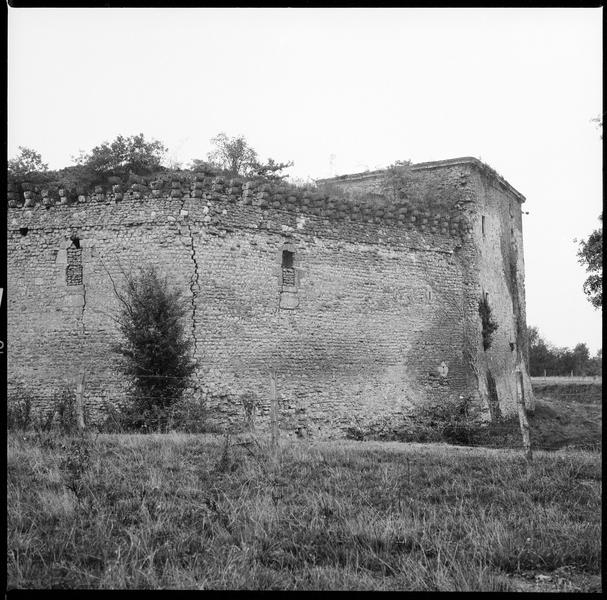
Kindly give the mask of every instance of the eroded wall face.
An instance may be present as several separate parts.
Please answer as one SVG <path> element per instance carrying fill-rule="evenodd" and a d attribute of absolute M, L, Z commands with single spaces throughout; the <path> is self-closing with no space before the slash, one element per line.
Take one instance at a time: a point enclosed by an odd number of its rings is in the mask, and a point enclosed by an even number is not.
<path fill-rule="evenodd" d="M 525 400 L 528 408 L 533 408 L 534 403 L 530 380 L 527 371 L 527 356 L 523 245 L 522 218 L 521 206 L 518 200 L 490 179 L 478 174 L 476 178 L 478 189 L 477 214 L 474 220 L 474 242 L 477 246 L 478 256 L 479 287 L 474 291 L 479 299 L 485 294 L 498 328 L 492 337 L 491 346 L 486 350 L 479 348 L 477 359 L 481 387 L 485 393 L 490 409 L 496 416 L 514 413 L 517 409 L 517 370 L 522 372 Z"/>
<path fill-rule="evenodd" d="M 471 394 L 477 389 L 464 352 L 466 345 L 466 276 L 473 260 L 473 248 L 457 233 L 422 213 L 429 226 L 381 219 L 335 220 L 314 215 L 233 204 L 221 199 L 181 198 L 136 199 L 69 206 L 9 210 L 8 304 L 9 316 L 9 386 L 21 385 L 33 392 L 39 406 L 49 405 L 53 392 L 84 370 L 86 374 L 86 403 L 91 416 L 99 418 L 102 402 L 124 400 L 127 383 L 120 374 L 112 347 L 119 335 L 112 317 L 119 308 L 111 280 L 120 288 L 124 271 L 152 262 L 168 275 L 171 284 L 182 289 L 191 308 L 185 327 L 195 341 L 195 355 L 199 362 L 195 386 L 219 424 L 243 422 L 242 395 L 251 392 L 259 397 L 261 420 L 269 408 L 269 370 L 275 370 L 283 424 L 288 431 L 335 432 L 354 422 L 364 423 L 410 411 L 413 405 Z M 293 273 L 283 273 L 284 249 L 293 253 Z M 72 238 L 78 238 L 79 252 L 74 251 Z"/>

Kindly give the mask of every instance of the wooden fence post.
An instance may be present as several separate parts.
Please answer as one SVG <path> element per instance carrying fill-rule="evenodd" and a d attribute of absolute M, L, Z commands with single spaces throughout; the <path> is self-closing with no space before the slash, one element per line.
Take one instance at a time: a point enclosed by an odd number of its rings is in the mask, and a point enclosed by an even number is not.
<path fill-rule="evenodd" d="M 276 381 L 276 374 L 274 370 L 269 370 L 270 382 L 271 417 L 271 449 L 273 466 L 276 467 L 278 460 L 278 409 L 277 404 Z"/>
<path fill-rule="evenodd" d="M 532 452 L 530 438 L 530 429 L 526 411 L 523 380 L 523 375 L 522 371 L 517 369 L 516 373 L 517 391 L 517 400 L 519 419 L 525 456 L 528 462 L 532 462 Z"/>
<path fill-rule="evenodd" d="M 85 384 L 85 371 L 83 370 L 80 375 L 77 385 L 76 392 L 76 403 L 75 405 L 77 426 L 78 430 L 83 431 L 85 427 L 83 412 L 83 399 Z"/>

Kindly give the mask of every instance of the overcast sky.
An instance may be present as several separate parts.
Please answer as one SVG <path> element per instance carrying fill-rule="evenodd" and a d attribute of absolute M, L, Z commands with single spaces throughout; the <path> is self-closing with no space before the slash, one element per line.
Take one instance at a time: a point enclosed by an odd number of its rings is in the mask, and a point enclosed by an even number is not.
<path fill-rule="evenodd" d="M 187 163 L 193 158 L 204 158 L 211 147 L 209 139 L 222 130 L 229 135 L 244 134 L 263 159 L 293 160 L 292 176 L 313 179 L 383 167 L 401 158 L 418 162 L 474 155 L 493 167 L 526 197 L 524 231 L 528 325 L 537 325 L 547 340 L 561 347 L 586 342 L 593 353 L 601 346 L 601 313 L 592 308 L 581 290 L 586 274 L 577 262 L 575 238 L 584 238 L 599 225 L 598 216 L 602 209 L 602 140 L 593 119 L 602 112 L 602 9 L 16 9 L 9 7 L 9 100 L 8 153 L 13 157 L 19 145 L 37 149 L 52 169 L 69 165 L 73 156 L 115 136 L 141 133 L 165 142 L 173 159 Z"/>

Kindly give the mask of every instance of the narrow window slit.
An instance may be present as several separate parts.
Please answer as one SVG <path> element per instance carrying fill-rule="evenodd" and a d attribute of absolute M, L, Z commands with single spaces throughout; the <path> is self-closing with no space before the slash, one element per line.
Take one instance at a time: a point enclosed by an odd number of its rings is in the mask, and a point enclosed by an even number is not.
<path fill-rule="evenodd" d="M 80 241 L 78 237 L 74 236 L 71 238 L 72 244 L 67 250 L 66 284 L 69 286 L 77 286 L 82 285 L 83 281 L 82 252 L 80 245 Z"/>
<path fill-rule="evenodd" d="M 282 282 L 284 286 L 295 286 L 296 284 L 295 280 L 294 257 L 294 253 L 287 250 L 283 250 L 282 255 Z"/>
<path fill-rule="evenodd" d="M 282 268 L 293 268 L 293 264 L 294 254 L 293 252 L 287 250 L 283 250 L 282 255 Z"/>

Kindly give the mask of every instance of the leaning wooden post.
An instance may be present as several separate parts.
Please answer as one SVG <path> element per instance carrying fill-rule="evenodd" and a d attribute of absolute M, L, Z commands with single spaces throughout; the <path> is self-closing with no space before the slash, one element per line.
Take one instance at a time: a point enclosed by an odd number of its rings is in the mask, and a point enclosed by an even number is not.
<path fill-rule="evenodd" d="M 530 429 L 526 411 L 523 378 L 523 374 L 521 370 L 517 369 L 515 373 L 516 374 L 517 390 L 517 400 L 519 419 L 523 442 L 523 446 L 526 458 L 528 462 L 532 462 L 532 452 L 530 438 Z"/>
<path fill-rule="evenodd" d="M 276 374 L 274 370 L 269 370 L 270 382 L 271 420 L 271 449 L 273 466 L 276 467 L 278 460 L 277 461 L 278 455 L 278 413 L 276 387 Z"/>
<path fill-rule="evenodd" d="M 82 371 L 79 378 L 77 385 L 76 392 L 76 402 L 75 406 L 76 414 L 76 422 L 78 430 L 83 431 L 85 428 L 83 413 L 83 399 L 85 384 L 85 371 Z"/>

